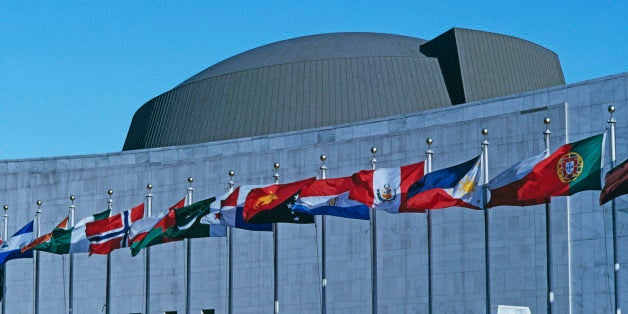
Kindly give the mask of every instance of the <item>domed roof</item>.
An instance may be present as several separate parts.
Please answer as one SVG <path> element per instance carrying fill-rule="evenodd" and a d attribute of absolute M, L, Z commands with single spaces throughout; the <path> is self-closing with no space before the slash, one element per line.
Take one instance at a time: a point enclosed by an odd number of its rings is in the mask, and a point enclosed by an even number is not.
<path fill-rule="evenodd" d="M 429 41 L 406 36 L 374 33 L 337 33 L 306 36 L 272 43 L 239 54 L 216 64 L 196 74 L 171 90 L 147 102 L 134 115 L 123 150 L 190 144 L 264 135 L 343 124 L 421 111 L 563 84 L 564 80 L 557 56 L 550 51 L 518 38 L 485 32 L 454 28 Z"/>
<path fill-rule="evenodd" d="M 412 37 L 391 34 L 347 32 L 348 33 L 333 33 L 312 35 L 285 40 L 258 47 L 236 55 L 218 63 L 193 76 L 179 85 L 180 86 L 228 73 L 269 66 L 308 61 L 334 59 L 341 59 L 361 57 L 424 57 L 420 50 L 420 45 L 426 42 L 426 40 Z"/>

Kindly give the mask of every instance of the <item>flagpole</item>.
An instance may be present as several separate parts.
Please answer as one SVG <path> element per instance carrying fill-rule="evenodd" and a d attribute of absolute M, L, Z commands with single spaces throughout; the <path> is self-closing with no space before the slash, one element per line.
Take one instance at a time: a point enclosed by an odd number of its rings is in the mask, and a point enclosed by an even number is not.
<path fill-rule="evenodd" d="M 186 314 L 190 314 L 191 312 L 190 308 L 191 298 L 191 239 L 189 238 L 185 240 L 187 245 L 186 248 L 186 299 L 185 304 Z M 187 180 L 190 186 L 187 189 L 187 198 L 188 206 L 193 203 L 193 193 L 194 189 L 192 188 L 193 178 L 189 176 Z"/>
<path fill-rule="evenodd" d="M 325 215 L 321 215 L 321 260 L 322 264 L 321 269 L 321 282 L 322 286 L 321 295 L 321 313 L 326 314 L 326 287 L 327 283 L 326 276 L 326 230 Z M 327 158 L 325 154 L 323 154 L 319 157 L 322 163 L 320 167 L 321 173 L 321 179 L 326 179 L 326 175 L 327 167 L 325 163 Z"/>
<path fill-rule="evenodd" d="M 150 260 L 151 256 L 150 251 L 150 247 L 146 247 L 145 264 L 145 313 L 150 313 L 150 278 L 151 274 L 150 269 Z M 152 212 L 152 201 L 153 195 L 151 194 L 151 190 L 153 187 L 153 185 L 149 183 L 147 186 L 148 192 L 146 196 L 146 216 L 151 218 Z"/>
<path fill-rule="evenodd" d="M 490 289 L 490 262 L 489 229 L 489 214 L 487 206 L 488 191 L 487 187 L 489 175 L 488 170 L 488 148 L 489 142 L 485 139 L 488 134 L 488 131 L 485 127 L 481 132 L 484 138 L 482 145 L 482 153 L 483 161 L 482 159 L 483 173 L 483 201 L 484 221 L 485 267 L 486 307 L 486 313 L 490 314 L 491 310 Z"/>
<path fill-rule="evenodd" d="M 74 295 L 73 291 L 74 267 L 74 258 L 73 254 L 70 249 L 69 256 L 69 288 L 68 286 L 69 294 L 69 313 L 72 314 L 73 312 L 73 295 Z M 75 196 L 71 194 L 70 198 L 71 204 L 69 207 L 70 225 L 70 229 L 74 228 L 75 216 L 75 206 L 74 204 Z"/>
<path fill-rule="evenodd" d="M 618 239 L 617 231 L 616 208 L 615 198 L 611 200 L 612 214 L 613 247 L 614 290 L 615 314 L 621 314 L 619 286 L 620 288 L 619 279 L 620 279 L 619 274 L 620 266 L 617 247 Z M 616 167 L 616 146 L 615 129 L 616 121 L 613 117 L 613 113 L 615 112 L 615 106 L 612 105 L 608 107 L 608 111 L 610 114 L 610 118 L 608 121 L 610 131 L 611 149 L 611 169 Z"/>
<path fill-rule="evenodd" d="M 5 262 L 2 266 L 2 314 L 6 314 L 6 279 L 6 264 Z M 8 237 L 8 211 L 9 207 L 8 205 L 4 205 L 3 207 L 4 211 L 3 220 L 3 241 L 7 241 Z"/>
<path fill-rule="evenodd" d="M 273 282 L 274 288 L 274 312 L 275 314 L 279 313 L 278 287 L 278 223 L 273 223 L 272 227 L 273 231 L 273 272 L 274 278 Z M 280 167 L 279 163 L 275 162 L 273 166 L 275 170 L 275 174 L 273 176 L 275 184 L 279 184 L 279 177 L 278 170 Z"/>
<path fill-rule="evenodd" d="M 432 288 L 433 284 L 432 279 L 433 279 L 432 272 L 432 231 L 431 210 L 427 208 L 426 212 L 427 226 L 427 240 L 428 244 L 427 248 L 428 268 L 428 313 L 432 314 L 433 302 L 433 295 Z M 431 146 L 434 141 L 430 138 L 426 138 L 427 149 L 425 154 L 426 156 L 426 174 L 432 172 L 432 161 L 433 151 L 431 150 Z"/>
<path fill-rule="evenodd" d="M 233 310 L 233 231 L 236 230 L 232 227 L 227 228 L 228 236 L 228 255 L 227 253 L 228 261 L 228 314 L 232 314 Z M 228 183 L 229 189 L 229 194 L 233 193 L 233 188 L 235 184 L 233 180 L 235 173 L 232 169 L 228 173 L 230 180 Z"/>
<path fill-rule="evenodd" d="M 110 303 L 111 285 L 111 258 L 110 253 L 107 254 L 106 275 L 106 296 L 105 313 L 107 314 L 111 314 L 110 309 L 111 301 Z M 111 211 L 113 202 L 112 197 L 113 191 L 114 190 L 110 189 L 106 192 L 109 196 L 109 198 L 107 202 L 108 206 L 108 210 Z"/>
<path fill-rule="evenodd" d="M 34 305 L 33 303 L 34 314 L 38 314 L 39 312 L 39 263 L 40 265 L 39 256 L 39 252 L 40 251 L 36 250 L 34 256 Z M 41 234 L 41 216 L 42 212 L 41 207 L 43 201 L 39 200 L 36 203 L 38 207 L 35 215 L 36 219 L 36 234 L 35 239 L 39 238 Z"/>
<path fill-rule="evenodd" d="M 553 287 L 553 277 L 552 273 L 553 268 L 552 257 L 552 244 L 551 217 L 551 209 L 549 199 L 545 203 L 546 229 L 546 266 L 547 288 L 547 313 L 551 314 L 553 309 L 554 296 Z M 545 131 L 543 132 L 545 144 L 545 149 L 548 153 L 550 150 L 550 139 L 551 131 L 549 130 L 550 118 L 544 118 L 544 123 L 546 127 Z"/>
<path fill-rule="evenodd" d="M 376 211 L 374 207 L 370 207 L 370 212 L 371 236 L 370 242 L 371 242 L 371 276 L 372 300 L 372 313 L 377 313 L 377 247 L 376 218 Z M 373 146 L 371 149 L 372 157 L 370 161 L 372 170 L 376 170 L 376 160 L 375 155 L 377 151 L 377 148 Z"/>

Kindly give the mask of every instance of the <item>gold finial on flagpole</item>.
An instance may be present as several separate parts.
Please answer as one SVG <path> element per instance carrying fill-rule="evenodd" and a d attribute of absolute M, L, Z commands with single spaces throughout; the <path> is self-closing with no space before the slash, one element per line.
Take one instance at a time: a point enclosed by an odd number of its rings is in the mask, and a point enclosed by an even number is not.
<path fill-rule="evenodd" d="M 236 173 L 232 170 L 231 169 L 228 173 L 228 175 L 230 178 L 229 182 L 228 183 L 229 189 L 231 190 L 235 184 L 234 180 L 233 182 L 233 178 L 235 174 Z"/>
<path fill-rule="evenodd" d="M 372 170 L 375 170 L 377 159 L 376 161 L 375 154 L 377 153 L 377 149 L 374 145 L 373 147 L 371 147 L 370 151 L 372 155 L 372 157 L 370 161 Z"/>
<path fill-rule="evenodd" d="M 275 180 L 275 184 L 278 184 L 280 175 L 278 173 L 278 169 L 280 168 L 280 164 L 277 162 L 275 162 L 273 166 L 275 170 L 275 172 L 273 176 L 274 180 Z"/>

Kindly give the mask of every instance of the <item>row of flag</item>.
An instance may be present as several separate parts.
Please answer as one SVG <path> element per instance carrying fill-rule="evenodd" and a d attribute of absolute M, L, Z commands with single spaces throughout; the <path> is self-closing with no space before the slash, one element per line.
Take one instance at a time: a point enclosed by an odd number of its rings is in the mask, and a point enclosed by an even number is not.
<path fill-rule="evenodd" d="M 32 251 L 36 250 L 59 254 L 79 253 L 106 254 L 123 247 L 130 247 L 133 257 L 148 246 L 190 238 L 226 236 L 226 226 L 255 231 L 272 231 L 272 223 L 314 223 L 314 215 L 325 215 L 368 220 L 370 207 L 391 213 L 417 212 L 454 206 L 478 209 L 500 206 L 525 206 L 550 202 L 551 197 L 572 195 L 581 191 L 602 189 L 600 204 L 628 193 L 628 159 L 607 173 L 603 190 L 601 183 L 602 156 L 604 135 L 600 134 L 562 146 L 551 155 L 547 152 L 519 162 L 497 176 L 486 185 L 482 185 L 482 155 L 461 164 L 425 174 L 425 161 L 393 168 L 360 171 L 349 177 L 322 179 L 311 178 L 289 183 L 264 186 L 248 185 L 239 186 L 219 198 L 211 198 L 185 206 L 185 198 L 160 215 L 144 217 L 144 203 L 114 216 L 109 210 L 87 217 L 69 228 L 67 217 L 50 233 L 33 240 L 33 220 L 2 244 L 0 251 L 0 265 L 11 259 L 32 257 Z M 489 199 L 484 201 L 484 189 Z"/>

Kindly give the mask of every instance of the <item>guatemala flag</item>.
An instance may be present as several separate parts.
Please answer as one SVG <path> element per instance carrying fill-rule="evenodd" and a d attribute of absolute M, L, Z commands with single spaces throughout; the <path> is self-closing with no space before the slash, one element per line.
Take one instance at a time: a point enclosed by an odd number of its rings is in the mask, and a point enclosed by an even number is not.
<path fill-rule="evenodd" d="M 412 210 L 439 209 L 454 206 L 465 207 L 479 210 L 482 206 L 481 163 L 481 155 L 464 163 L 447 168 L 435 171 L 427 174 L 420 180 L 412 185 L 408 190 L 408 207 Z"/>
<path fill-rule="evenodd" d="M 7 240 L 3 242 L 0 248 L 0 265 L 2 265 L 7 261 L 12 259 L 23 258 L 33 258 L 33 251 L 29 250 L 23 253 L 21 252 L 21 248 L 29 243 L 33 240 L 33 231 L 34 221 L 31 221 Z"/>

